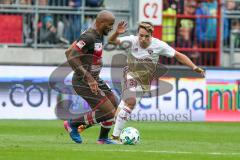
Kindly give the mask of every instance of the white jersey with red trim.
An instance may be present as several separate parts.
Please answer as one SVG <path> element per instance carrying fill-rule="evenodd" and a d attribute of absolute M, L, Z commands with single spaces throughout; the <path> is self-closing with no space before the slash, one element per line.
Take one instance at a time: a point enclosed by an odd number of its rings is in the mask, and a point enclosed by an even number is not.
<path fill-rule="evenodd" d="M 141 48 L 139 42 L 138 37 L 133 35 L 128 36 L 120 37 L 119 39 L 121 43 L 125 42 L 129 42 L 131 43 L 130 54 L 131 54 L 137 59 L 148 59 L 152 60 L 153 63 L 157 63 L 160 55 L 169 57 L 173 57 L 175 54 L 175 50 L 166 43 L 156 38 L 152 37 L 152 40 L 150 44 L 147 48 Z"/>
<path fill-rule="evenodd" d="M 127 52 L 127 64 L 129 69 L 128 74 L 130 74 L 134 79 L 138 81 L 141 86 L 142 86 L 143 90 L 148 91 L 150 90 L 150 86 L 157 64 L 159 60 L 159 56 L 163 56 L 172 57 L 175 55 L 175 50 L 166 43 L 160 40 L 153 37 L 151 42 L 149 46 L 145 48 L 140 47 L 139 41 L 137 36 L 135 36 L 131 35 L 131 36 L 120 37 L 119 39 L 121 43 L 125 42 L 129 42 L 131 44 L 129 49 Z"/>

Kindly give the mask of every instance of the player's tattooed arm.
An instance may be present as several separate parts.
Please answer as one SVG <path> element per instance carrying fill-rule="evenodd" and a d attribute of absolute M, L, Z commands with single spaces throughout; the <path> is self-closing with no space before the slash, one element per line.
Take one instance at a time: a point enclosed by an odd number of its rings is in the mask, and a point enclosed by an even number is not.
<path fill-rule="evenodd" d="M 67 58 L 69 64 L 72 68 L 73 70 L 78 72 L 78 73 L 82 74 L 85 79 L 90 87 L 93 93 L 97 94 L 99 89 L 98 87 L 98 83 L 96 81 L 88 71 L 82 66 L 81 57 L 81 53 L 74 48 L 75 44 L 76 46 L 77 41 L 75 41 L 65 52 L 65 54 Z"/>
<path fill-rule="evenodd" d="M 201 68 L 197 66 L 185 55 L 181 53 L 176 51 L 175 53 L 175 57 L 177 60 L 178 61 L 183 64 L 189 67 L 196 72 L 200 74 L 204 77 L 205 75 L 205 71 Z"/>
<path fill-rule="evenodd" d="M 87 74 L 87 70 L 82 66 L 81 58 L 79 52 L 80 51 L 78 51 L 74 48 L 74 44 L 75 46 L 77 42 L 76 40 L 65 52 L 65 54 L 67 58 L 67 60 L 69 64 L 72 68 L 74 70 L 83 75 Z"/>

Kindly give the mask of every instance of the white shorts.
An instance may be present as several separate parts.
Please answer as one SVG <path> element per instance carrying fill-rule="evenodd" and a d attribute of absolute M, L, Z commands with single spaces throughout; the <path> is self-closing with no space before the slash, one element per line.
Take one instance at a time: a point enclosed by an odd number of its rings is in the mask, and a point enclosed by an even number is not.
<path fill-rule="evenodd" d="M 125 105 L 124 100 L 125 99 L 132 98 L 136 98 L 137 103 L 138 103 L 140 99 L 139 96 L 142 92 L 142 88 L 140 84 L 128 73 L 123 75 L 125 76 L 124 77 L 121 83 L 122 87 L 122 92 L 121 101 L 118 107 L 123 108 L 124 108 Z"/>
<path fill-rule="evenodd" d="M 149 92 L 143 92 L 142 86 L 141 86 L 140 82 L 139 82 L 132 77 L 126 69 L 123 75 L 124 77 L 121 82 L 122 88 L 122 92 L 121 101 L 119 105 L 120 108 L 123 108 L 125 106 L 124 99 L 131 98 L 136 98 L 136 104 L 138 104 L 140 100 L 141 100 L 144 95 L 144 98 L 146 93 L 146 95 L 149 94 L 152 90 L 156 90 L 157 86 L 155 85 L 151 85 L 151 88 Z"/>

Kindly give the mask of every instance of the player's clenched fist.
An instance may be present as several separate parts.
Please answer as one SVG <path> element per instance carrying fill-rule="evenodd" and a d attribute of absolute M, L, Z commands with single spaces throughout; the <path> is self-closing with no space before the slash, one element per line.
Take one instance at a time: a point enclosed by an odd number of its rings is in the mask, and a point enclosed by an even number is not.
<path fill-rule="evenodd" d="M 199 67 L 195 67 L 193 70 L 198 73 L 201 74 L 204 78 L 205 76 L 205 70 Z"/>

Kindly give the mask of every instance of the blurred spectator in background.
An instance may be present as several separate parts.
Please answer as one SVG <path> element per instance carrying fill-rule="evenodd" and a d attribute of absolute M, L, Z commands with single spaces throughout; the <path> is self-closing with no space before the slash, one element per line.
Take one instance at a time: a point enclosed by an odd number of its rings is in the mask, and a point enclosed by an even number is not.
<path fill-rule="evenodd" d="M 38 0 L 38 5 L 41 6 L 47 6 L 48 4 L 48 0 Z"/>
<path fill-rule="evenodd" d="M 199 47 L 211 47 L 211 48 L 215 47 L 216 38 L 217 30 L 217 19 L 215 18 L 204 18 L 200 17 L 196 19 L 196 35 L 199 46 Z M 197 8 L 196 13 L 196 15 L 216 16 L 217 16 L 217 5 L 216 1 L 212 0 L 206 0 L 206 2 L 202 2 L 199 8 Z M 205 43 L 205 46 L 204 45 Z"/>
<path fill-rule="evenodd" d="M 0 0 L 0 4 L 4 4 L 7 5 L 12 4 L 12 0 Z"/>
<path fill-rule="evenodd" d="M 168 0 L 164 0 L 163 3 L 163 20 L 162 25 L 163 29 L 162 36 L 162 40 L 169 44 L 169 45 L 173 46 L 175 41 L 176 36 L 175 35 L 176 19 L 176 9 L 171 6 Z"/>
<path fill-rule="evenodd" d="M 10 5 L 14 3 L 13 2 L 12 0 L 0 0 L 0 4 L 6 5 Z M 10 7 L 5 6 L 4 7 L 0 7 L 0 9 L 5 8 L 3 9 L 8 9 Z"/>
<path fill-rule="evenodd" d="M 199 45 L 199 47 L 208 47 L 213 48 L 216 46 L 217 28 L 217 19 L 216 17 L 212 18 L 204 18 L 200 17 L 196 19 L 196 33 L 197 41 Z M 216 0 L 206 0 L 206 1 L 201 3 L 200 7 L 198 7 L 196 11 L 196 15 L 202 16 L 200 15 L 211 16 L 217 16 L 217 4 Z M 224 28 L 223 39 L 227 38 L 227 37 L 229 34 L 228 26 L 228 22 L 227 19 L 224 19 Z"/>
<path fill-rule="evenodd" d="M 217 4 L 216 0 L 206 0 L 200 4 L 196 11 L 197 18 L 196 19 L 196 33 L 197 43 L 199 48 L 216 48 L 217 28 Z M 212 54 L 211 52 L 204 52 L 202 55 L 202 60 L 206 62 L 204 63 L 207 65 L 215 65 L 216 63 L 216 54 Z M 228 20 L 224 18 L 224 27 L 223 36 L 223 40 L 227 38 L 229 35 Z M 215 16 L 213 17 L 201 17 L 202 15 L 205 16 Z"/>
<path fill-rule="evenodd" d="M 57 43 L 57 30 L 54 26 L 53 24 L 53 20 L 52 16 L 45 16 L 44 18 L 41 26 L 40 27 L 39 25 L 40 29 L 39 33 L 40 43 L 55 44 Z"/>
<path fill-rule="evenodd" d="M 99 7 L 103 6 L 103 2 L 105 1 L 101 0 L 86 0 L 86 6 L 91 7 Z"/>
<path fill-rule="evenodd" d="M 240 0 L 239 2 L 232 0 L 228 0 L 227 2 L 226 0 L 225 6 L 226 10 L 231 12 L 232 11 L 240 10 Z M 240 30 L 240 20 L 238 19 L 229 19 L 229 24 L 230 24 L 228 28 L 230 29 L 228 30 L 235 32 L 239 32 Z M 234 44 L 236 48 L 240 48 L 240 39 L 239 35 L 235 34 L 233 36 L 235 40 Z M 229 46 L 230 44 L 230 36 L 229 38 L 224 40 L 224 44 L 225 46 Z"/>
<path fill-rule="evenodd" d="M 193 15 L 195 15 L 195 13 L 197 6 L 197 2 L 194 0 L 185 0 L 184 3 L 184 10 L 183 14 L 187 16 L 191 16 L 188 18 L 184 18 L 179 20 L 177 36 L 177 44 L 176 42 L 177 47 L 188 48 L 197 48 L 196 44 L 194 44 L 194 35 L 195 19 L 190 17 Z M 193 60 L 194 59 L 199 58 L 200 54 L 199 52 L 191 52 L 183 51 L 184 55 L 185 54 Z"/>
<path fill-rule="evenodd" d="M 24 13 L 23 16 L 23 27 L 24 41 L 27 45 L 31 45 L 33 42 L 33 37 L 34 33 L 33 32 L 33 28 L 34 18 L 32 14 L 28 13 Z M 15 3 L 15 4 L 26 5 L 32 5 L 32 0 L 16 0 Z"/>
<path fill-rule="evenodd" d="M 77 7 L 81 7 L 82 3 L 82 0 L 47 0 L 49 1 L 49 5 L 54 6 L 66 6 Z M 86 0 L 86 6 L 91 7 L 99 7 L 103 6 L 103 4 L 104 0 Z"/>
<path fill-rule="evenodd" d="M 240 8 L 240 1 L 232 0 L 227 0 L 226 3 L 226 9 L 229 10 L 239 10 Z"/>
<path fill-rule="evenodd" d="M 232 0 L 228 0 L 227 2 L 226 0 L 226 9 L 229 10 L 235 10 L 236 6 L 236 2 Z"/>
<path fill-rule="evenodd" d="M 83 32 L 92 26 L 93 23 L 95 18 L 97 17 L 95 16 L 90 15 L 92 16 L 87 15 L 89 16 L 85 16 L 84 20 L 84 24 L 82 24 L 82 28 L 81 28 L 82 30 L 81 31 Z M 86 2 L 86 6 L 89 7 L 103 7 L 103 4 L 104 0 L 87 0 Z"/>
<path fill-rule="evenodd" d="M 69 14 L 67 15 L 58 16 L 54 17 L 54 19 L 56 21 L 57 31 L 57 37 L 63 38 L 63 37 L 67 39 L 70 42 L 72 42 L 78 38 L 82 32 L 90 27 L 93 21 L 93 18 L 95 17 L 89 16 L 85 16 L 84 18 L 84 22 L 85 23 L 81 24 L 81 15 L 77 14 Z M 60 1 L 54 0 L 48 0 L 48 4 L 52 6 L 67 6 L 72 8 L 72 9 L 77 11 L 81 9 L 79 8 L 82 7 L 82 0 L 58 0 Z M 99 7 L 103 5 L 103 0 L 86 0 L 86 6 L 93 7 Z"/>
<path fill-rule="evenodd" d="M 69 0 L 48 0 L 48 4 L 51 6 L 68 6 L 69 1 L 68 3 Z"/>
<path fill-rule="evenodd" d="M 94 19 L 93 20 L 92 16 L 85 16 L 84 24 L 82 26 L 82 31 L 84 31 L 91 27 L 93 23 Z"/>
<path fill-rule="evenodd" d="M 177 14 L 183 14 L 184 12 L 184 1 L 186 0 L 178 0 L 176 4 L 177 9 L 175 10 L 177 10 Z"/>
<path fill-rule="evenodd" d="M 79 38 L 81 31 L 81 16 L 76 14 L 77 15 L 66 15 L 66 16 L 63 21 L 64 21 L 64 38 L 65 36 L 67 40 L 71 43 L 78 38 Z M 70 0 L 68 6 L 71 7 L 77 11 L 80 6 L 81 8 L 81 0 Z"/>
<path fill-rule="evenodd" d="M 58 35 L 58 31 L 54 25 L 53 17 L 49 15 L 48 15 L 43 18 L 43 22 L 41 23 L 39 23 L 39 33 L 40 43 L 55 44 L 60 43 L 67 44 L 70 42 L 65 39 L 65 38 Z"/>
<path fill-rule="evenodd" d="M 186 18 L 180 19 L 179 24 L 178 33 L 177 46 L 180 47 L 191 47 L 189 48 L 193 47 L 193 39 L 195 23 L 193 18 L 189 17 L 190 18 Z M 184 15 L 189 16 L 195 15 L 195 11 L 196 11 L 197 4 L 195 0 L 190 0 L 186 1 L 184 9 Z"/>
<path fill-rule="evenodd" d="M 32 0 L 16 0 L 15 4 L 16 2 L 16 4 L 25 5 L 32 5 Z"/>
<path fill-rule="evenodd" d="M 63 20 L 62 19 L 64 18 L 60 17 L 61 18 L 57 17 L 57 36 L 60 37 L 64 37 L 64 30 L 65 26 Z"/>
<path fill-rule="evenodd" d="M 232 26 L 231 30 L 234 32 L 238 32 L 238 34 L 234 34 L 233 36 L 234 40 L 234 47 L 236 48 L 240 48 L 240 33 L 239 35 L 240 31 L 240 20 L 238 19 L 232 21 Z"/>
<path fill-rule="evenodd" d="M 39 43 L 52 44 L 56 44 L 57 42 L 57 30 L 55 26 L 54 25 L 54 20 L 52 16 L 43 14 L 40 14 L 39 16 L 38 29 L 38 33 Z M 41 7 L 47 6 L 48 4 L 48 0 L 38 0 L 38 5 Z M 35 3 L 37 3 L 36 0 Z"/>
<path fill-rule="evenodd" d="M 68 5 L 72 7 L 81 7 L 82 3 L 82 0 L 69 0 Z"/>

